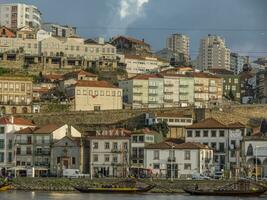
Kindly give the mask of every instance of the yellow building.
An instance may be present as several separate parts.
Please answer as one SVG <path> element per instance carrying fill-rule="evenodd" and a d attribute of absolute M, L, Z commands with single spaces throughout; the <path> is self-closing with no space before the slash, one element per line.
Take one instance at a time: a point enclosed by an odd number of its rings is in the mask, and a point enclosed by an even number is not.
<path fill-rule="evenodd" d="M 122 89 L 118 88 L 115 86 L 105 81 L 94 81 L 79 80 L 77 83 L 67 88 L 66 90 L 68 98 L 73 102 L 73 110 L 76 111 L 91 111 L 96 110 L 94 111 L 105 110 L 113 110 L 122 109 Z"/>
<path fill-rule="evenodd" d="M 27 113 L 31 112 L 32 98 L 32 79 L 28 77 L 13 77 L 3 76 L 1 77 L 0 78 L 0 101 L 1 113 L 4 114 Z"/>

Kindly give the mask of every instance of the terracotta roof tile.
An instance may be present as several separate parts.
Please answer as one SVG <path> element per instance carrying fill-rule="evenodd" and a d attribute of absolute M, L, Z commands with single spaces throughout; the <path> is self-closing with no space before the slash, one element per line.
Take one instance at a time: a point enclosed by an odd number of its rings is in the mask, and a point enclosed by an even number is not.
<path fill-rule="evenodd" d="M 43 78 L 46 80 L 61 80 L 63 77 L 63 75 L 57 74 L 46 74 L 48 75 L 43 75 Z"/>
<path fill-rule="evenodd" d="M 118 36 L 114 38 L 113 41 L 119 39 L 119 38 L 123 38 L 132 42 L 133 43 L 139 44 L 143 45 L 150 46 L 150 45 L 142 40 L 139 40 L 135 38 L 127 36 Z"/>
<path fill-rule="evenodd" d="M 185 127 L 188 129 L 203 129 L 207 128 L 212 129 L 226 129 L 227 127 L 227 126 L 221 123 L 215 119 L 213 118 L 208 118 L 206 119 L 205 119 L 199 122 L 192 125 Z"/>
<path fill-rule="evenodd" d="M 148 80 L 150 78 L 163 78 L 163 76 L 159 74 L 140 74 L 138 75 L 128 79 L 129 80 L 136 80 L 134 79 L 143 80 Z"/>
<path fill-rule="evenodd" d="M 119 88 L 106 81 L 91 81 L 83 80 L 79 80 L 75 85 L 75 86 L 82 87 L 96 87 L 111 88 Z"/>
<path fill-rule="evenodd" d="M 97 77 L 97 75 L 95 74 L 90 73 L 83 70 L 77 70 L 79 71 L 75 71 L 67 73 L 63 75 L 64 79 L 75 77 L 78 78 L 78 75 L 83 75 L 87 77 Z"/>
<path fill-rule="evenodd" d="M 209 147 L 205 145 L 203 145 L 199 143 L 190 142 L 182 143 L 179 144 L 171 142 L 165 141 L 162 142 L 157 144 L 153 144 L 149 145 L 146 147 L 144 148 L 149 149 L 209 149 Z"/>
<path fill-rule="evenodd" d="M 132 132 L 132 135 L 136 135 L 145 134 L 150 135 L 154 135 L 158 132 L 153 131 L 148 128 L 143 128 L 145 129 L 140 129 Z"/>
<path fill-rule="evenodd" d="M 19 125 L 30 126 L 34 126 L 34 124 L 30 121 L 26 119 L 22 118 L 14 117 L 13 117 L 4 117 L 0 118 L 0 124 L 12 124 Z M 12 123 L 12 118 L 13 118 L 13 122 Z"/>
<path fill-rule="evenodd" d="M 47 124 L 49 125 L 46 125 L 42 127 L 41 127 L 34 131 L 35 134 L 49 134 L 61 127 L 63 126 L 61 125 L 51 124 Z"/>
<path fill-rule="evenodd" d="M 35 130 L 39 129 L 36 127 L 29 127 L 22 129 L 14 133 L 17 134 L 33 134 Z"/>
<path fill-rule="evenodd" d="M 227 126 L 230 128 L 243 128 L 247 127 L 243 124 L 239 122 L 235 122 L 235 123 L 228 124 Z"/>

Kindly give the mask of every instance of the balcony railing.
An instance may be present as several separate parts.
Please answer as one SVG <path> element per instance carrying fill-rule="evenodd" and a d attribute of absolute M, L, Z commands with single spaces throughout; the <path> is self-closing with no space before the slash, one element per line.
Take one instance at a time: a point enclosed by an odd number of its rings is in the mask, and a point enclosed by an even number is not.
<path fill-rule="evenodd" d="M 38 152 L 36 150 L 35 155 L 38 156 L 50 156 L 50 152 L 46 151 Z"/>
<path fill-rule="evenodd" d="M 175 102 L 174 101 L 173 99 L 164 99 L 164 102 L 171 103 Z"/>
<path fill-rule="evenodd" d="M 157 96 L 159 94 L 155 93 L 149 92 L 149 96 Z"/>
<path fill-rule="evenodd" d="M 173 87 L 175 85 L 171 83 L 165 83 L 164 86 L 167 87 Z"/>
<path fill-rule="evenodd" d="M 139 88 L 143 87 L 143 85 L 133 85 L 134 88 Z"/>
<path fill-rule="evenodd" d="M 168 157 L 168 162 L 176 162 L 176 158 L 174 157 Z"/>

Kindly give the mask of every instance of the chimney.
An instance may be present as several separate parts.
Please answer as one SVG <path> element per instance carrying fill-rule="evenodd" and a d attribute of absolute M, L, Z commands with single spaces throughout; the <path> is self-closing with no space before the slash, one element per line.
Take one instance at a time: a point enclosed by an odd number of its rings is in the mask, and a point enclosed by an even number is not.
<path fill-rule="evenodd" d="M 142 42 L 145 42 L 145 39 L 143 37 Z"/>

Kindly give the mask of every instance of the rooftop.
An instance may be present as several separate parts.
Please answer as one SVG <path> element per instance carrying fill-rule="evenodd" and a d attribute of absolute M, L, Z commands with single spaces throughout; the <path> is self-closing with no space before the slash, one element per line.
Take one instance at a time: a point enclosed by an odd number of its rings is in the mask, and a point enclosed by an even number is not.
<path fill-rule="evenodd" d="M 208 118 L 196 123 L 195 123 L 192 125 L 185 127 L 188 129 L 206 129 L 204 128 L 213 129 L 227 129 L 242 128 L 246 128 L 244 127 L 246 126 L 239 122 L 233 123 L 226 125 L 220 122 L 213 118 Z"/>
<path fill-rule="evenodd" d="M 34 131 L 35 134 L 49 134 L 61 127 L 63 126 L 61 125 L 51 124 L 47 124 L 49 125 L 46 125 L 42 127 L 41 127 Z"/>
<path fill-rule="evenodd" d="M 83 70 L 77 70 L 79 71 L 75 71 L 67 73 L 63 75 L 64 79 L 68 79 L 69 78 L 76 77 L 76 79 L 79 75 L 83 75 L 87 77 L 97 77 L 97 75 L 95 74 L 90 73 Z"/>
<path fill-rule="evenodd" d="M 80 87 L 94 87 L 109 88 L 119 88 L 106 81 L 91 81 L 83 80 L 79 80 L 75 85 L 75 86 Z"/>
<path fill-rule="evenodd" d="M 28 120 L 23 118 L 13 117 L 4 117 L 0 118 L 0 124 L 4 125 L 9 124 L 19 125 L 26 126 L 35 126 L 32 122 Z"/>
<path fill-rule="evenodd" d="M 113 41 L 119 38 L 123 38 L 133 43 L 139 44 L 143 45 L 150 46 L 150 45 L 142 40 L 139 40 L 132 37 L 126 36 L 118 36 L 114 38 L 113 37 Z"/>
<path fill-rule="evenodd" d="M 163 76 L 159 74 L 140 74 L 138 75 L 133 77 L 127 80 L 148 80 L 150 78 L 163 78 Z"/>
<path fill-rule="evenodd" d="M 156 144 L 152 144 L 147 146 L 146 149 L 209 149 L 209 147 L 205 145 L 203 145 L 199 143 L 188 142 L 184 143 L 177 144 L 177 143 L 167 141 L 163 141 L 163 142 Z"/>

